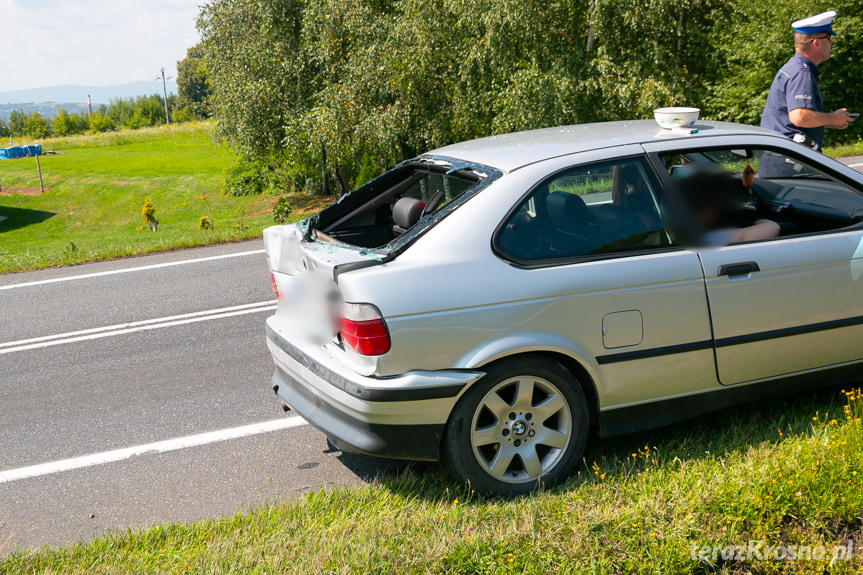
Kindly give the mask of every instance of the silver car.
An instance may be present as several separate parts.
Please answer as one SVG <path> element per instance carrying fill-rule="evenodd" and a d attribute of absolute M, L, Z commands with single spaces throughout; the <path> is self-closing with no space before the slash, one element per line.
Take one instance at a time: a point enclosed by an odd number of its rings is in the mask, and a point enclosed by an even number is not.
<path fill-rule="evenodd" d="M 647 120 L 561 127 L 485 138 L 445 147 L 402 163 L 301 223 L 267 228 L 263 234 L 279 311 L 265 322 L 268 343 L 277 367 L 271 385 L 282 401 L 318 428 L 342 450 L 406 459 L 443 460 L 452 475 L 481 492 L 515 494 L 565 480 L 580 460 L 591 429 L 603 436 L 634 432 L 769 395 L 859 379 L 863 368 L 863 177 L 852 169 L 772 132 L 737 124 L 702 122 L 695 131 L 666 130 Z M 728 187 L 734 214 L 719 227 L 733 231 L 760 221 L 774 222 L 777 236 L 743 243 L 681 240 L 703 222 L 700 213 L 686 212 L 686 194 L 697 194 L 705 177 Z"/>

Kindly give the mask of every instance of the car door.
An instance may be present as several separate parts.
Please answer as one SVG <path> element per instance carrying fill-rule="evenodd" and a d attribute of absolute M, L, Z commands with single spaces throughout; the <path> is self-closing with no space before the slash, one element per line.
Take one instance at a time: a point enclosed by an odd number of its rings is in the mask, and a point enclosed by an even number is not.
<path fill-rule="evenodd" d="M 863 353 L 863 282 L 861 278 L 863 230 L 854 224 L 856 211 L 863 210 L 863 198 L 851 187 L 816 171 L 789 156 L 776 151 L 751 153 L 734 167 L 721 161 L 722 155 L 713 150 L 707 154 L 728 170 L 750 163 L 757 173 L 761 156 L 783 163 L 798 177 L 756 178 L 753 189 L 762 194 L 762 217 L 776 219 L 784 231 L 779 237 L 762 241 L 695 250 L 703 266 L 711 317 L 718 375 L 721 384 L 728 385 L 807 372 L 859 361 Z M 699 150 L 690 148 L 683 153 L 691 156 Z"/>
<path fill-rule="evenodd" d="M 655 195 L 656 178 L 643 155 L 567 167 L 538 182 L 502 223 L 493 242 L 498 255 L 514 266 L 506 274 L 508 285 L 531 285 L 532 299 L 517 302 L 526 320 L 518 328 L 525 333 L 552 333 L 564 336 L 592 366 L 603 412 L 657 399 L 680 396 L 717 386 L 709 317 L 700 261 L 696 253 L 673 247 L 661 223 Z"/>

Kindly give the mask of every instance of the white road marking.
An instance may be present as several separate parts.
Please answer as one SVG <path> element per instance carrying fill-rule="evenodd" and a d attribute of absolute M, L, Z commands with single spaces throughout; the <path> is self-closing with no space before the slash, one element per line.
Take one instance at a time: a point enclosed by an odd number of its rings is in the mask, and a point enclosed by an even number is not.
<path fill-rule="evenodd" d="M 846 164 L 847 168 L 848 167 L 854 168 L 863 167 L 863 163 L 855 163 L 853 164 Z"/>
<path fill-rule="evenodd" d="M 0 343 L 0 355 L 4 354 L 115 336 L 126 334 L 225 318 L 248 314 L 276 310 L 276 303 L 272 301 L 260 302 L 159 318 L 52 335 Z"/>
<path fill-rule="evenodd" d="M 78 457 L 4 471 L 0 473 L 0 484 L 10 482 L 125 460 L 135 456 L 162 453 L 271 432 L 307 425 L 306 421 L 299 416 L 285 418 L 167 440 Z"/>
<path fill-rule="evenodd" d="M 254 250 L 186 260 L 121 269 L 48 279 L 0 286 L 0 291 L 5 290 L 49 284 L 104 276 L 142 271 L 196 263 L 265 253 L 264 249 Z"/>

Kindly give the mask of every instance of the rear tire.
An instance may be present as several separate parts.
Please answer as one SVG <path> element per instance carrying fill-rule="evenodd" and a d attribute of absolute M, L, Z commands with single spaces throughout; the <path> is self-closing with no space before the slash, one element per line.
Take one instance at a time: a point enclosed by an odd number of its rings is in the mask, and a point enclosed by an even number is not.
<path fill-rule="evenodd" d="M 589 415 L 584 393 L 575 377 L 558 362 L 538 357 L 521 357 L 493 364 L 484 377 L 470 388 L 456 405 L 447 425 L 444 441 L 444 461 L 449 471 L 457 480 L 469 483 L 474 490 L 485 494 L 517 495 L 530 492 L 541 485 L 552 486 L 568 478 L 583 453 L 589 428 Z"/>

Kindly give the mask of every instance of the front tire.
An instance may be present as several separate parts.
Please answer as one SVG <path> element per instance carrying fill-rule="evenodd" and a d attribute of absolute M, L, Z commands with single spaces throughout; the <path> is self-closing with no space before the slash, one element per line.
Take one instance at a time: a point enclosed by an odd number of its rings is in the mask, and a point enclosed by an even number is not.
<path fill-rule="evenodd" d="M 584 451 L 589 424 L 587 404 L 583 391 L 575 377 L 558 362 L 538 357 L 521 357 L 493 364 L 483 378 L 472 386 L 458 402 L 448 423 L 444 443 L 444 460 L 449 471 L 457 480 L 468 482 L 475 491 L 490 494 L 515 495 L 531 492 L 541 484 L 551 486 L 567 479 Z"/>

